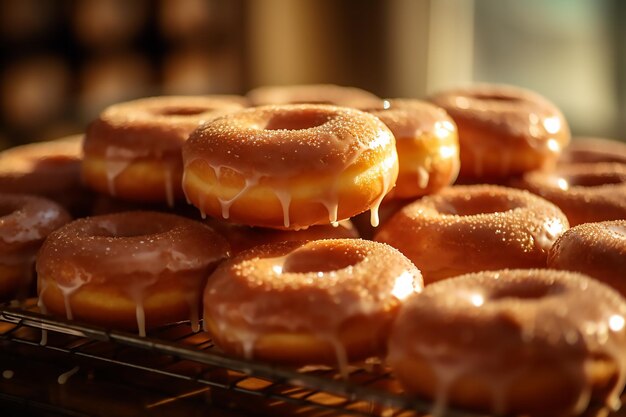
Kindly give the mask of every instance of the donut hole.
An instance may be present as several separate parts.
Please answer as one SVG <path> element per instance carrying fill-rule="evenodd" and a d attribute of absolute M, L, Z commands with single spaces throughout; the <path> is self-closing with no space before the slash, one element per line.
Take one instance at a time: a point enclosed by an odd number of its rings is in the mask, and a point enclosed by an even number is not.
<path fill-rule="evenodd" d="M 198 107 L 176 106 L 171 106 L 158 109 L 153 111 L 154 114 L 165 116 L 194 116 L 208 111 L 209 109 L 205 107 Z"/>
<path fill-rule="evenodd" d="M 477 100 L 488 101 L 507 102 L 511 103 L 515 103 L 520 102 L 525 100 L 518 97 L 510 96 L 503 94 L 493 93 L 489 94 L 483 93 L 475 94 L 470 97 Z"/>
<path fill-rule="evenodd" d="M 345 246 L 315 245 L 307 245 L 289 254 L 283 266 L 283 273 L 322 273 L 340 270 L 357 264 L 364 260 L 365 256 L 357 250 Z"/>
<path fill-rule="evenodd" d="M 626 182 L 626 178 L 618 173 L 592 174 L 594 173 L 579 173 L 560 177 L 556 180 L 559 181 L 564 180 L 569 186 L 590 187 L 594 187 L 613 184 L 618 184 Z"/>
<path fill-rule="evenodd" d="M 94 224 L 90 234 L 95 237 L 116 238 L 127 238 L 142 237 L 154 235 L 167 231 L 169 229 L 165 225 L 158 223 L 152 223 L 139 221 L 134 215 L 132 219 L 118 218 L 114 220 L 104 219 Z"/>
<path fill-rule="evenodd" d="M 317 127 L 324 124 L 328 121 L 328 114 L 317 112 L 308 111 L 306 112 L 285 112 L 277 113 L 271 116 L 264 128 L 267 130 L 303 130 Z"/>
<path fill-rule="evenodd" d="M 7 203 L 1 204 L 0 205 L 0 218 L 8 216 L 16 212 L 19 208 L 16 204 L 12 204 L 8 202 Z"/>
<path fill-rule="evenodd" d="M 510 300 L 514 299 L 521 300 L 538 300 L 553 295 L 562 291 L 562 287 L 556 283 L 530 282 L 522 282 L 518 283 L 510 283 L 509 285 L 494 289 L 488 298 L 493 301 Z"/>
<path fill-rule="evenodd" d="M 486 194 L 484 195 L 462 196 L 456 196 L 451 198 L 443 199 L 437 202 L 436 206 L 439 212 L 450 215 L 467 216 L 498 213 L 509 211 L 513 208 L 511 202 L 506 199 L 492 196 Z"/>

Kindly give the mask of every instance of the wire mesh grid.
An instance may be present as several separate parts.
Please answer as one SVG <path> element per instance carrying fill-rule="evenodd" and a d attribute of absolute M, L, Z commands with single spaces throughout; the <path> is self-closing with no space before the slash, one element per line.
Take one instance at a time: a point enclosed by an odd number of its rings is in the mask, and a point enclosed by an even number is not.
<path fill-rule="evenodd" d="M 425 401 L 403 396 L 399 386 L 385 366 L 373 361 L 349 367 L 346 378 L 335 369 L 323 367 L 305 367 L 298 370 L 224 356 L 205 333 L 193 332 L 189 323 L 183 322 L 162 327 L 151 332 L 144 337 L 50 317 L 39 313 L 33 299 L 20 306 L 8 305 L 0 306 L 0 341 L 6 344 L 70 355 L 78 360 L 86 360 L 106 366 L 115 366 L 149 373 L 170 381 L 180 381 L 188 384 L 182 392 L 166 392 L 156 398 L 151 404 L 164 404 L 211 391 L 210 403 L 232 408 L 252 407 L 256 411 L 297 410 L 297 415 L 324 416 L 344 415 L 397 417 L 421 416 L 427 413 L 433 405 Z M 450 410 L 446 415 L 470 417 L 478 415 Z"/>

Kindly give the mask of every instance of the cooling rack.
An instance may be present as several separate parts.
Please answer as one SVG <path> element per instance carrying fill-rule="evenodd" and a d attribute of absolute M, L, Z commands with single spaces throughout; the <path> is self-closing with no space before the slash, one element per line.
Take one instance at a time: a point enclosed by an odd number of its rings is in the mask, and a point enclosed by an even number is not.
<path fill-rule="evenodd" d="M 151 375 L 142 379 L 158 378 L 160 387 L 174 387 L 182 382 L 182 392 L 163 392 L 160 399 L 153 400 L 150 404 L 180 403 L 182 398 L 201 397 L 205 405 L 244 410 L 251 407 L 255 413 L 291 412 L 309 416 L 331 416 L 340 415 L 402 417 L 426 415 L 433 406 L 429 402 L 403 396 L 397 383 L 382 364 L 372 361 L 349 367 L 346 376 L 341 376 L 337 370 L 324 367 L 308 367 L 295 369 L 229 357 L 221 353 L 206 334 L 193 332 L 188 322 L 175 323 L 152 331 L 145 337 L 51 317 L 39 313 L 34 298 L 19 306 L 14 304 L 0 305 L 0 342 L 6 357 L 27 356 L 31 361 L 42 352 L 53 356 L 52 361 L 60 361 L 61 356 L 67 363 L 83 363 L 84 369 L 96 369 L 95 375 L 112 374 L 112 366 L 117 372 L 130 370 Z M 447 417 L 478 417 L 478 414 L 449 410 Z M 24 398 L 0 392 L 0 400 L 11 400 L 24 403 Z M 27 406 L 34 408 L 45 405 L 32 400 Z M 39 360 L 44 363 L 52 362 L 50 356 Z"/>
<path fill-rule="evenodd" d="M 251 415 L 295 415 L 308 417 L 339 416 L 419 417 L 427 415 L 433 407 L 432 403 L 403 395 L 397 382 L 383 364 L 373 361 L 349 367 L 343 376 L 335 369 L 323 367 L 288 368 L 225 356 L 205 333 L 193 332 L 188 322 L 175 323 L 152 331 L 145 337 L 51 317 L 39 313 L 33 298 L 19 306 L 12 304 L 0 305 L 0 383 L 0 401 L 14 404 L 16 408 L 52 416 L 115 415 L 152 415 L 183 416 L 206 415 L 208 410 L 230 410 L 232 416 Z M 27 379 L 20 390 L 14 390 L 12 366 L 25 362 Z M 445 417 L 486 417 L 480 414 L 451 409 L 446 411 Z M 90 410 L 86 413 L 67 408 L 67 401 L 87 397 L 87 407 L 84 403 L 77 409 Z M 74 377 L 78 373 L 81 379 L 73 386 L 77 393 L 69 394 L 62 383 Z M 43 381 L 39 390 L 30 388 L 36 378 Z M 47 380 L 43 375 L 55 364 L 63 367 L 49 370 Z M 126 403 L 118 404 L 120 398 L 126 398 Z"/>

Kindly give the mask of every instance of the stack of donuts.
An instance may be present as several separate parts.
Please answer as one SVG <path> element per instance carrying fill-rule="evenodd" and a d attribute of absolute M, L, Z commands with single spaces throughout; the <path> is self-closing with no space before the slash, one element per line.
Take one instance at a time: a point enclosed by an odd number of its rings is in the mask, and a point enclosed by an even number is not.
<path fill-rule="evenodd" d="M 246 96 L 154 97 L 112 105 L 78 137 L 11 149 L 0 154 L 0 295 L 6 299 L 25 297 L 36 288 L 41 312 L 145 335 L 152 329 L 172 322 L 187 322 L 196 331 L 207 331 L 224 354 L 289 366 L 334 365 L 345 371 L 347 364 L 373 357 L 384 358 L 407 394 L 431 400 L 437 414 L 452 406 L 489 413 L 560 416 L 580 414 L 592 404 L 616 409 L 626 380 L 626 147 L 618 142 L 598 138 L 570 142 L 570 132 L 562 113 L 541 95 L 515 87 L 483 84 L 441 92 L 426 99 L 383 99 L 360 89 L 328 85 L 257 88 Z"/>

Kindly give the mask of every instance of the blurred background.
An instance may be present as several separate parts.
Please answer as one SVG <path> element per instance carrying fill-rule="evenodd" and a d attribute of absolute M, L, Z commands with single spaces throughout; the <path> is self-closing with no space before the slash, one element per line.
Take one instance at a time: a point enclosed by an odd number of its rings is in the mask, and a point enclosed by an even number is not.
<path fill-rule="evenodd" d="M 563 109 L 575 135 L 594 135 L 626 140 L 626 2 L 617 0 L 145 0 L 0 0 L 0 148 L 80 132 L 107 104 L 150 95 L 231 93 L 240 94 L 259 85 L 327 82 L 364 88 L 384 97 L 422 97 L 436 90 L 477 81 L 510 83 L 539 91 Z"/>

